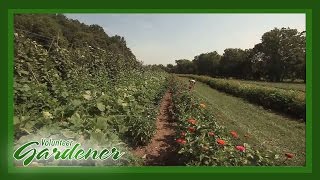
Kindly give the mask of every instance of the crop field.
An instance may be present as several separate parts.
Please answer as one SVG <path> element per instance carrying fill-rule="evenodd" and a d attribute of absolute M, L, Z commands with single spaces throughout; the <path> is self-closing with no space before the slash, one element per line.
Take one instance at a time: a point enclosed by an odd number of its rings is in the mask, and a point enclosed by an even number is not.
<path fill-rule="evenodd" d="M 180 73 L 179 65 L 166 68 L 160 65 L 144 65 L 127 46 L 123 36 L 108 36 L 99 25 L 88 25 L 69 19 L 62 15 L 17 15 L 15 18 L 13 84 L 13 113 L 14 165 L 18 167 L 25 166 L 37 167 L 42 166 L 306 166 L 306 100 L 305 82 L 283 82 L 282 78 L 303 79 L 303 65 L 297 61 L 287 74 L 270 75 L 267 71 L 260 72 L 256 70 L 246 73 L 253 77 L 262 76 L 276 82 L 268 82 L 215 78 L 208 76 L 195 75 L 196 73 Z M 242 55 L 236 56 L 232 53 L 258 53 L 255 51 L 244 51 L 237 49 L 228 49 L 222 58 L 215 52 L 195 57 L 194 61 L 181 60 L 176 62 L 189 65 L 187 70 L 193 70 L 190 65 L 198 68 L 197 72 L 204 70 L 198 62 L 202 58 L 221 58 L 220 70 L 224 76 L 243 77 L 231 73 L 243 71 L 229 71 L 227 62 L 230 57 L 256 57 Z M 48 38 L 52 30 L 58 36 L 54 38 Z M 209 69 L 212 76 L 220 71 Z M 52 29 L 47 31 L 48 23 Z M 249 64 L 256 68 L 258 64 Z M 242 63 L 240 67 L 245 67 Z"/>
<path fill-rule="evenodd" d="M 51 55 L 40 45 L 27 39 L 22 35 L 17 35 L 16 40 L 15 73 L 14 84 L 15 88 L 14 95 L 14 125 L 15 147 L 20 146 L 30 139 L 49 138 L 69 138 L 79 142 L 101 145 L 119 144 L 118 148 L 128 148 L 123 142 L 132 146 L 143 145 L 150 141 L 156 128 L 155 121 L 158 110 L 158 104 L 166 90 L 166 85 L 165 81 L 167 74 L 163 72 L 142 71 L 138 69 L 117 75 L 117 79 L 110 79 L 112 69 L 104 69 L 105 65 L 95 66 L 81 58 L 85 56 L 87 60 L 93 57 L 97 58 L 95 64 L 99 64 L 98 59 L 106 55 L 106 53 L 98 49 L 87 48 L 80 51 L 71 52 L 58 47 Z M 123 164 L 136 164 L 136 159 L 127 152 L 127 158 L 116 163 Z M 114 64 L 113 68 L 121 68 Z M 133 68 L 134 64 L 127 64 Z"/>

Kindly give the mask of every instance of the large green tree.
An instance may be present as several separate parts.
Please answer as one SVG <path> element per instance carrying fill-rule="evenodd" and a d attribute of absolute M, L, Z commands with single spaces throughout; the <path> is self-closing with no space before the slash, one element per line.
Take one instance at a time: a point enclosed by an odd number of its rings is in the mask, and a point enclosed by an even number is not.
<path fill-rule="evenodd" d="M 185 59 L 180 59 L 175 61 L 177 65 L 176 64 L 175 71 L 176 73 L 189 74 L 194 74 L 196 72 L 196 68 L 192 62 L 192 61 Z"/>
<path fill-rule="evenodd" d="M 196 68 L 197 68 L 197 73 L 199 74 L 210 75 L 214 76 L 218 75 L 219 71 L 219 65 L 221 57 L 216 51 L 215 51 L 208 53 L 204 53 L 199 55 L 194 58 L 193 63 L 194 63 Z"/>
<path fill-rule="evenodd" d="M 246 71 L 241 68 L 245 68 L 246 61 L 246 57 L 247 55 L 245 51 L 241 49 L 235 48 L 229 48 L 224 50 L 224 53 L 221 59 L 220 64 L 221 74 L 225 76 L 234 77 L 243 77 L 243 72 L 245 72 Z"/>
<path fill-rule="evenodd" d="M 305 32 L 300 33 L 296 29 L 284 28 L 280 29 L 276 28 L 272 30 L 263 34 L 262 39 L 260 52 L 263 53 L 262 61 L 264 61 L 264 67 L 266 71 L 266 78 L 272 81 L 281 81 L 286 78 L 294 79 L 297 78 L 303 78 L 305 63 Z"/>

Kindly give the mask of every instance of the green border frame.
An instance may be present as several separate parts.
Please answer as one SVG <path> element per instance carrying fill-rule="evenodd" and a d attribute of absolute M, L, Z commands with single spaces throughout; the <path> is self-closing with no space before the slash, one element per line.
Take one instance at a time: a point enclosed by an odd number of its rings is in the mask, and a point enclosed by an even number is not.
<path fill-rule="evenodd" d="M 311 72 L 312 63 L 311 59 L 312 55 L 311 47 L 312 33 L 311 28 L 312 30 L 311 16 L 312 10 L 304 10 L 296 9 L 298 10 L 284 9 L 271 10 L 265 9 L 261 10 L 237 9 L 233 10 L 227 9 L 221 9 L 217 10 L 213 9 L 203 10 L 187 9 L 189 10 L 172 9 L 168 10 L 160 9 L 161 10 L 146 9 L 142 10 L 138 9 L 122 10 L 116 9 L 98 10 L 78 9 L 74 10 L 64 9 L 49 9 L 51 10 L 43 9 L 10 9 L 8 19 L 9 28 L 8 39 L 9 48 L 8 49 L 9 59 L 8 70 L 9 68 L 8 77 L 8 85 L 9 87 L 8 96 L 10 112 L 8 118 L 8 136 L 9 154 L 8 158 L 9 166 L 9 172 L 35 172 L 40 173 L 57 172 L 62 173 L 75 172 L 88 173 L 100 172 L 109 173 L 111 172 L 116 173 L 139 173 L 143 172 L 146 173 L 159 172 L 182 173 L 226 173 L 224 172 L 233 173 L 249 173 L 274 172 L 308 173 L 312 172 L 312 117 L 311 111 L 312 105 L 311 87 L 312 81 L 312 70 Z M 13 158 L 9 155 L 13 153 L 13 84 L 13 17 L 15 13 L 183 13 L 181 12 L 188 13 L 301 13 L 306 14 L 307 48 L 307 66 L 306 103 L 307 109 L 306 132 L 306 167 L 187 167 L 116 167 L 67 167 L 69 168 L 61 167 L 50 167 L 34 168 L 30 167 L 18 168 L 13 166 Z"/>
<path fill-rule="evenodd" d="M 41 178 L 54 179 L 63 177 L 70 178 L 69 172 L 75 175 L 81 173 L 76 177 L 79 179 L 84 179 L 100 177 L 119 178 L 152 178 L 156 179 L 171 178 L 177 178 L 192 179 L 201 177 L 206 178 L 214 177 L 215 178 L 235 178 L 258 179 L 256 178 L 268 179 L 272 178 L 281 179 L 285 178 L 296 179 L 306 178 L 310 179 L 320 175 L 318 170 L 320 157 L 317 153 L 312 153 L 319 151 L 319 143 L 313 138 L 320 133 L 312 130 L 312 127 L 318 126 L 319 122 L 316 118 L 320 114 L 316 109 L 319 105 L 319 95 L 315 92 L 319 92 L 319 85 L 313 83 L 318 79 L 319 73 L 317 69 L 320 63 L 314 60 L 319 58 L 319 51 L 312 52 L 312 48 L 319 48 L 319 42 L 312 39 L 320 39 L 318 34 L 312 34 L 312 32 L 320 32 L 319 22 L 315 21 L 315 17 L 320 17 L 320 3 L 316 0 L 244 0 L 206 1 L 202 0 L 192 1 L 174 2 L 171 0 L 154 1 L 140 0 L 140 2 L 129 0 L 125 0 L 109 2 L 100 2 L 96 0 L 84 1 L 86 0 L 70 0 L 66 3 L 61 0 L 50 1 L 32 0 L 27 1 L 11 0 L 0 0 L 0 21 L 4 26 L 9 25 L 7 29 L 1 27 L 0 57 L 1 55 L 0 75 L 2 86 L 8 88 L 1 88 L 1 101 L 0 115 L 2 118 L 0 122 L 0 139 L 3 145 L 0 149 L 0 178 L 4 177 L 12 179 L 36 179 Z M 91 168 L 85 167 L 70 167 L 66 168 L 58 167 L 30 168 L 15 168 L 9 164 L 13 140 L 9 125 L 12 120 L 13 105 L 12 102 L 12 82 L 13 62 L 8 60 L 13 59 L 13 46 L 9 46 L 13 39 L 12 32 L 12 16 L 14 12 L 29 13 L 53 13 L 57 12 L 64 13 L 306 13 L 307 41 L 307 92 L 306 99 L 307 103 L 306 158 L 306 167 L 197 167 L 95 167 Z M 11 116 L 8 122 L 6 119 Z"/>

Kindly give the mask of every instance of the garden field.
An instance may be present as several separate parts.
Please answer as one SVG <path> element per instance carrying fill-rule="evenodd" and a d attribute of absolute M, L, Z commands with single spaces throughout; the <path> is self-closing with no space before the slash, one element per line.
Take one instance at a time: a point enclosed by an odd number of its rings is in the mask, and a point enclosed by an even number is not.
<path fill-rule="evenodd" d="M 30 164 L 34 166 L 63 165 L 88 165 L 92 166 L 111 165 L 178 165 L 201 166 L 269 166 L 292 165 L 303 166 L 305 162 L 305 124 L 295 119 L 278 114 L 243 100 L 217 91 L 202 83 L 198 82 L 193 91 L 188 90 L 188 78 L 178 78 L 160 70 L 154 70 L 139 66 L 133 62 L 121 62 L 130 64 L 123 66 L 114 62 L 113 66 L 106 65 L 102 58 L 110 56 L 100 49 L 85 47 L 81 51 L 75 50 L 70 51 L 56 46 L 54 51 L 49 54 L 42 46 L 18 34 L 15 40 L 15 44 L 14 125 L 15 148 L 31 140 L 46 138 L 55 139 L 71 139 L 82 144 L 87 147 L 108 147 L 115 146 L 126 154 L 118 161 L 105 161 L 101 162 L 91 161 L 44 161 L 40 158 Z M 302 91 L 287 95 L 287 90 L 269 89 L 261 89 L 259 85 L 244 86 L 253 92 L 256 90 L 264 96 L 266 101 L 273 103 L 283 103 L 269 98 L 270 92 L 294 101 L 285 101 L 282 106 L 300 108 L 299 104 L 303 100 L 292 96 Z M 241 88 L 238 83 L 232 84 L 218 82 L 218 88 L 233 94 L 230 90 L 233 86 Z M 205 82 L 210 82 L 210 77 L 190 76 Z M 238 94 L 246 93 L 246 89 L 237 91 Z M 117 74 L 113 72 L 113 68 L 118 69 Z M 131 66 L 130 70 L 126 70 L 127 66 Z M 96 59 L 93 65 L 91 59 Z M 271 104 L 271 108 L 277 107 Z M 15 162 L 18 166 L 22 164 Z"/>
<path fill-rule="evenodd" d="M 262 63 L 249 60 L 264 55 L 255 50 L 228 49 L 222 58 L 217 52 L 196 56 L 194 61 L 182 60 L 177 62 L 177 66 L 145 65 L 139 61 L 128 47 L 123 37 L 107 35 L 102 27 L 95 25 L 86 25 L 60 14 L 21 14 L 15 16 L 13 84 L 13 119 L 9 120 L 13 127 L 12 138 L 14 142 L 14 165 L 19 166 L 306 166 L 306 115 L 305 84 L 282 82 L 283 78 L 303 79 L 303 57 L 299 48 L 294 49 L 300 54 L 292 57 L 296 66 L 283 73 L 274 74 L 262 68 L 252 68 L 258 65 L 266 65 L 274 61 Z M 181 69 L 195 72 L 208 71 L 213 76 L 222 74 L 225 79 L 221 79 L 191 74 L 177 74 Z M 263 78 L 280 82 L 274 83 L 232 79 L 227 77 Z M 72 149 L 66 145 L 45 143 L 60 140 L 66 140 L 75 144 Z M 206 69 L 206 60 L 211 63 L 221 58 L 222 63 L 213 69 Z M 31 142 L 41 142 L 41 145 L 28 149 Z M 295 35 L 296 31 L 280 29 L 275 32 L 290 32 Z M 298 37 L 300 45 L 304 38 L 303 33 Z M 244 62 L 256 63 L 250 68 Z M 233 71 L 234 67 L 243 69 L 243 71 Z M 247 72 L 246 76 L 233 72 Z M 228 66 L 230 62 L 234 64 L 241 63 L 236 66 Z M 229 59 L 236 58 L 234 62 Z"/>

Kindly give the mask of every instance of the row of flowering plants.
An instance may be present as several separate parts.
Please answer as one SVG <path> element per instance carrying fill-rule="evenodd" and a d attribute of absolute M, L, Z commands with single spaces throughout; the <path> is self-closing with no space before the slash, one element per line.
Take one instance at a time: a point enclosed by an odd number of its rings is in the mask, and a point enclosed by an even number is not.
<path fill-rule="evenodd" d="M 226 128 L 218 125 L 212 113 L 206 108 L 206 103 L 201 101 L 192 94 L 186 87 L 187 86 L 174 77 L 173 76 L 170 82 L 171 91 L 173 98 L 173 108 L 172 113 L 174 118 L 177 123 L 177 127 L 176 142 L 179 147 L 179 153 L 186 164 L 186 165 L 205 166 L 266 166 L 285 165 L 285 163 L 288 159 L 293 158 L 293 154 L 288 154 L 280 156 L 270 151 L 263 151 L 254 149 L 240 138 L 236 131 L 226 129 Z"/>

